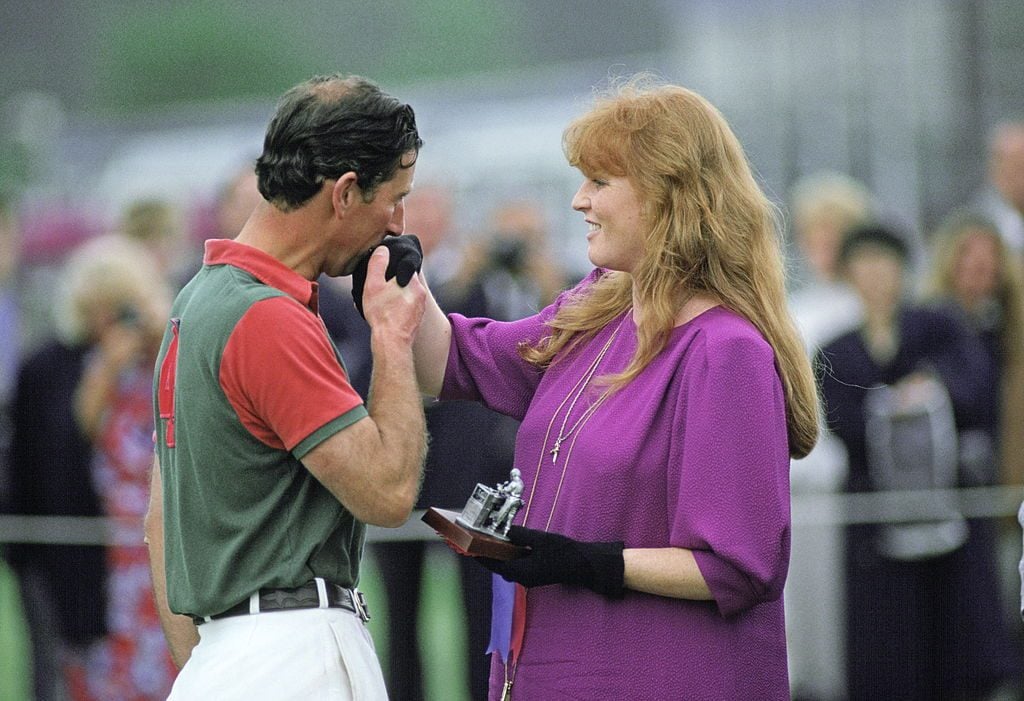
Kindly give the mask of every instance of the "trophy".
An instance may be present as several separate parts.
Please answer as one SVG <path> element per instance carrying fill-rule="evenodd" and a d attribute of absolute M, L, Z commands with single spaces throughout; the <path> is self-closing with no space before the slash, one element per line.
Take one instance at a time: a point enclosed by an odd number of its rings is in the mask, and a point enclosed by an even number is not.
<path fill-rule="evenodd" d="M 432 507 L 427 510 L 422 519 L 443 537 L 462 554 L 488 557 L 501 560 L 513 559 L 525 553 L 526 548 L 514 545 L 509 541 L 507 533 L 517 512 L 523 505 L 522 494 L 524 485 L 518 469 L 512 468 L 509 480 L 492 488 L 478 482 L 461 513 Z"/>

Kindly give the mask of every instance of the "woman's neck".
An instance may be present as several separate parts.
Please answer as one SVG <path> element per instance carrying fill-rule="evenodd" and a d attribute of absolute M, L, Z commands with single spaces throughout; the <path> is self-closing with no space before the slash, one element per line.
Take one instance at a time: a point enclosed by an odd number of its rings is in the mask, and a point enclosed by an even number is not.
<path fill-rule="evenodd" d="M 713 293 L 700 291 L 689 296 L 677 313 L 673 323 L 675 327 L 681 326 L 708 310 L 721 304 L 721 300 Z M 643 305 L 639 300 L 634 288 L 633 297 L 633 319 L 638 324 L 643 315 Z"/>
<path fill-rule="evenodd" d="M 871 356 L 879 365 L 887 365 L 896 354 L 900 342 L 896 308 L 888 308 L 884 309 L 866 309 L 862 337 Z"/>
<path fill-rule="evenodd" d="M 721 301 L 716 295 L 706 292 L 698 292 L 689 298 L 677 314 L 675 321 L 674 326 L 680 326 L 688 322 L 712 308 L 720 305 Z"/>

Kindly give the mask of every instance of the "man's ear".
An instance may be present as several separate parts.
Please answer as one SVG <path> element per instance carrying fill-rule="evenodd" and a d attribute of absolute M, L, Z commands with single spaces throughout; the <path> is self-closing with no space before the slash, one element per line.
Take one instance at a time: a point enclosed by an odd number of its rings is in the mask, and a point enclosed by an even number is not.
<path fill-rule="evenodd" d="M 342 217 L 360 196 L 360 189 L 358 185 L 356 172 L 350 171 L 342 175 L 336 180 L 332 189 L 332 195 L 331 200 L 336 216 Z"/>

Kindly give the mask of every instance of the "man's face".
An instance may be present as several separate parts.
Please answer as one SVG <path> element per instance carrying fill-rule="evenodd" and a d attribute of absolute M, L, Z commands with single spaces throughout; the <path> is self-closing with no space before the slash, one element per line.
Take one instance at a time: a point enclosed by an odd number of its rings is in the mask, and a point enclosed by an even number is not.
<path fill-rule="evenodd" d="M 356 185 L 356 195 L 353 205 L 346 214 L 344 225 L 337 248 L 339 254 L 333 261 L 329 259 L 323 271 L 332 276 L 348 275 L 352 273 L 360 256 L 366 251 L 381 242 L 387 235 L 402 235 L 405 224 L 404 198 L 412 191 L 415 168 L 414 164 L 407 167 L 398 169 L 393 178 L 380 184 L 373 193 L 372 199 L 368 202 L 363 199 L 361 190 Z M 405 162 L 412 160 L 411 155 Z"/>
<path fill-rule="evenodd" d="M 897 254 L 882 246 L 867 244 L 860 247 L 852 253 L 846 264 L 846 278 L 857 293 L 868 312 L 881 313 L 889 313 L 897 307 L 901 299 L 903 288 L 903 262 Z"/>
<path fill-rule="evenodd" d="M 958 248 L 956 260 L 953 270 L 953 287 L 958 299 L 966 306 L 972 309 L 986 300 L 995 296 L 999 285 L 1000 259 L 999 244 L 992 233 L 980 229 L 967 234 Z"/>
<path fill-rule="evenodd" d="M 1019 211 L 1024 212 L 1024 126 L 1019 127 L 1008 127 L 998 136 L 992 150 L 990 166 L 990 177 L 993 184 L 1010 204 Z"/>

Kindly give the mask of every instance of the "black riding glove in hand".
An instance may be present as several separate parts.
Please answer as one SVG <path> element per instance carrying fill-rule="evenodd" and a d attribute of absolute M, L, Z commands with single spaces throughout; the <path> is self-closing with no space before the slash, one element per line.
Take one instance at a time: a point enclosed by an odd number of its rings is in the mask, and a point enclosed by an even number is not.
<path fill-rule="evenodd" d="M 423 258 L 422 249 L 417 236 L 411 234 L 398 236 L 386 236 L 381 245 L 387 246 L 390 256 L 385 275 L 386 281 L 396 277 L 399 285 L 403 287 L 407 285 L 414 274 L 420 271 Z M 352 295 L 355 305 L 361 316 L 365 317 L 362 306 L 362 298 L 367 272 L 369 259 L 376 245 L 360 257 L 352 276 Z"/>
<path fill-rule="evenodd" d="M 623 542 L 583 542 L 558 534 L 512 525 L 507 536 L 513 544 L 531 548 L 526 554 L 516 559 L 501 561 L 488 558 L 477 558 L 481 564 L 506 579 L 530 587 L 561 583 L 586 587 L 610 598 L 622 598 L 624 594 L 624 575 Z"/>

